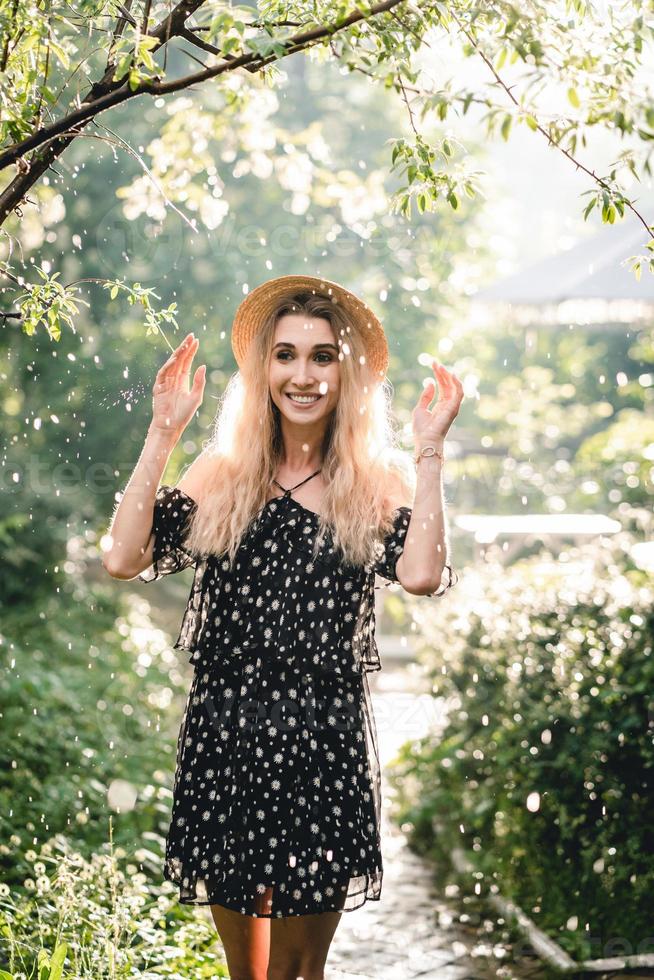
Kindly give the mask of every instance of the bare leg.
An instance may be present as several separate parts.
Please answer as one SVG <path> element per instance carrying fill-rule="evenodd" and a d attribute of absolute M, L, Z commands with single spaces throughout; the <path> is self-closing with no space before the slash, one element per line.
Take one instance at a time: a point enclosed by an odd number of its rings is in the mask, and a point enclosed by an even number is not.
<path fill-rule="evenodd" d="M 271 920 L 270 953 L 267 980 L 323 980 L 325 966 L 330 945 L 343 913 L 338 910 L 314 914 L 285 917 Z M 346 885 L 341 895 L 340 908 L 344 903 L 347 891 Z"/>
<path fill-rule="evenodd" d="M 267 972 L 270 948 L 270 930 L 271 920 L 267 918 L 257 918 L 239 913 L 219 905 L 210 905 L 211 912 L 220 938 L 224 948 L 231 980 L 267 980 Z"/>

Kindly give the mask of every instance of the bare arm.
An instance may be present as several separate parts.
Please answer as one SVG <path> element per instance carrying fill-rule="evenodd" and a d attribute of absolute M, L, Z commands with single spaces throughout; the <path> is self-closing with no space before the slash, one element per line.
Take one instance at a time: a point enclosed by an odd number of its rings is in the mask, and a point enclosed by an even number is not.
<path fill-rule="evenodd" d="M 406 592 L 419 595 L 430 594 L 439 588 L 447 554 L 447 532 L 441 462 L 437 457 L 422 459 L 418 466 L 415 497 L 403 552 L 397 562 L 397 577 Z M 429 444 L 437 445 L 435 441 Z"/>
<path fill-rule="evenodd" d="M 447 557 L 447 530 L 441 460 L 436 456 L 419 459 L 415 498 L 403 552 L 397 562 L 396 570 L 399 582 L 407 592 L 419 595 L 429 595 L 439 589 Z M 457 376 L 434 359 L 432 367 L 438 383 L 438 402 L 431 411 L 429 407 L 436 390 L 436 381 L 430 378 L 413 412 L 414 439 L 418 450 L 429 445 L 442 451 L 446 435 L 459 410 L 463 395 L 463 387 Z"/>
<path fill-rule="evenodd" d="M 106 538 L 102 562 L 108 573 L 116 579 L 132 579 L 151 565 L 153 556 L 153 541 L 152 528 L 156 493 L 171 453 L 202 399 L 204 388 L 205 374 L 204 365 L 196 370 L 190 392 L 187 385 L 190 367 L 199 342 L 190 334 L 158 372 L 153 390 L 153 417 L 148 430 L 143 450 L 114 514 Z"/>

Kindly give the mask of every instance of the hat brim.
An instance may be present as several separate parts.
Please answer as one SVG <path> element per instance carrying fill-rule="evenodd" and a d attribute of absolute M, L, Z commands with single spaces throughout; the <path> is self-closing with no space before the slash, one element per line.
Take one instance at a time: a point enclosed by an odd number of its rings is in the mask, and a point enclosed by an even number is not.
<path fill-rule="evenodd" d="M 388 365 L 388 346 L 382 324 L 372 310 L 356 295 L 341 285 L 323 278 L 305 275 L 287 275 L 270 280 L 258 286 L 243 299 L 236 311 L 231 332 L 232 347 L 238 366 L 242 366 L 251 342 L 261 324 L 273 311 L 279 300 L 290 292 L 308 291 L 326 294 L 342 307 L 352 324 L 362 337 L 366 350 L 366 358 L 370 368 L 380 380 L 385 376 Z"/>

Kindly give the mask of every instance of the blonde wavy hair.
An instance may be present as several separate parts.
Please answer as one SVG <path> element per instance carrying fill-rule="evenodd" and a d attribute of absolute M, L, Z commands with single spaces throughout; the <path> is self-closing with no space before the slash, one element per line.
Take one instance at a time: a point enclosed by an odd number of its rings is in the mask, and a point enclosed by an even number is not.
<path fill-rule="evenodd" d="M 416 483 L 416 467 L 410 454 L 399 447 L 399 436 L 393 419 L 390 386 L 376 378 L 366 362 L 364 339 L 344 311 L 327 295 L 310 292 L 292 292 L 281 299 L 255 335 L 241 369 L 231 377 L 221 397 L 212 435 L 203 448 L 210 470 L 189 525 L 186 547 L 195 554 L 226 556 L 232 564 L 247 527 L 272 496 L 272 483 L 283 455 L 280 413 L 269 392 L 268 372 L 276 324 L 283 315 L 299 313 L 328 320 L 339 348 L 340 378 L 339 399 L 326 430 L 322 451 L 322 473 L 326 485 L 314 556 L 329 531 L 345 562 L 363 566 L 374 560 L 375 544 L 392 528 L 392 511 L 399 506 L 412 506 Z"/>

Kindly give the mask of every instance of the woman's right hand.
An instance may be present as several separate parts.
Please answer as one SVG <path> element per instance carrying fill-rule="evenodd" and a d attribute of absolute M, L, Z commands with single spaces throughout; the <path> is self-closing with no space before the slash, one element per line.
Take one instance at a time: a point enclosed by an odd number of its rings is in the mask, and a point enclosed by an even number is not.
<path fill-rule="evenodd" d="M 189 374 L 193 358 L 199 346 L 199 342 L 191 332 L 158 371 L 153 388 L 153 416 L 150 429 L 179 437 L 202 402 L 206 378 L 206 365 L 202 365 L 196 369 L 190 391 L 188 387 Z"/>

